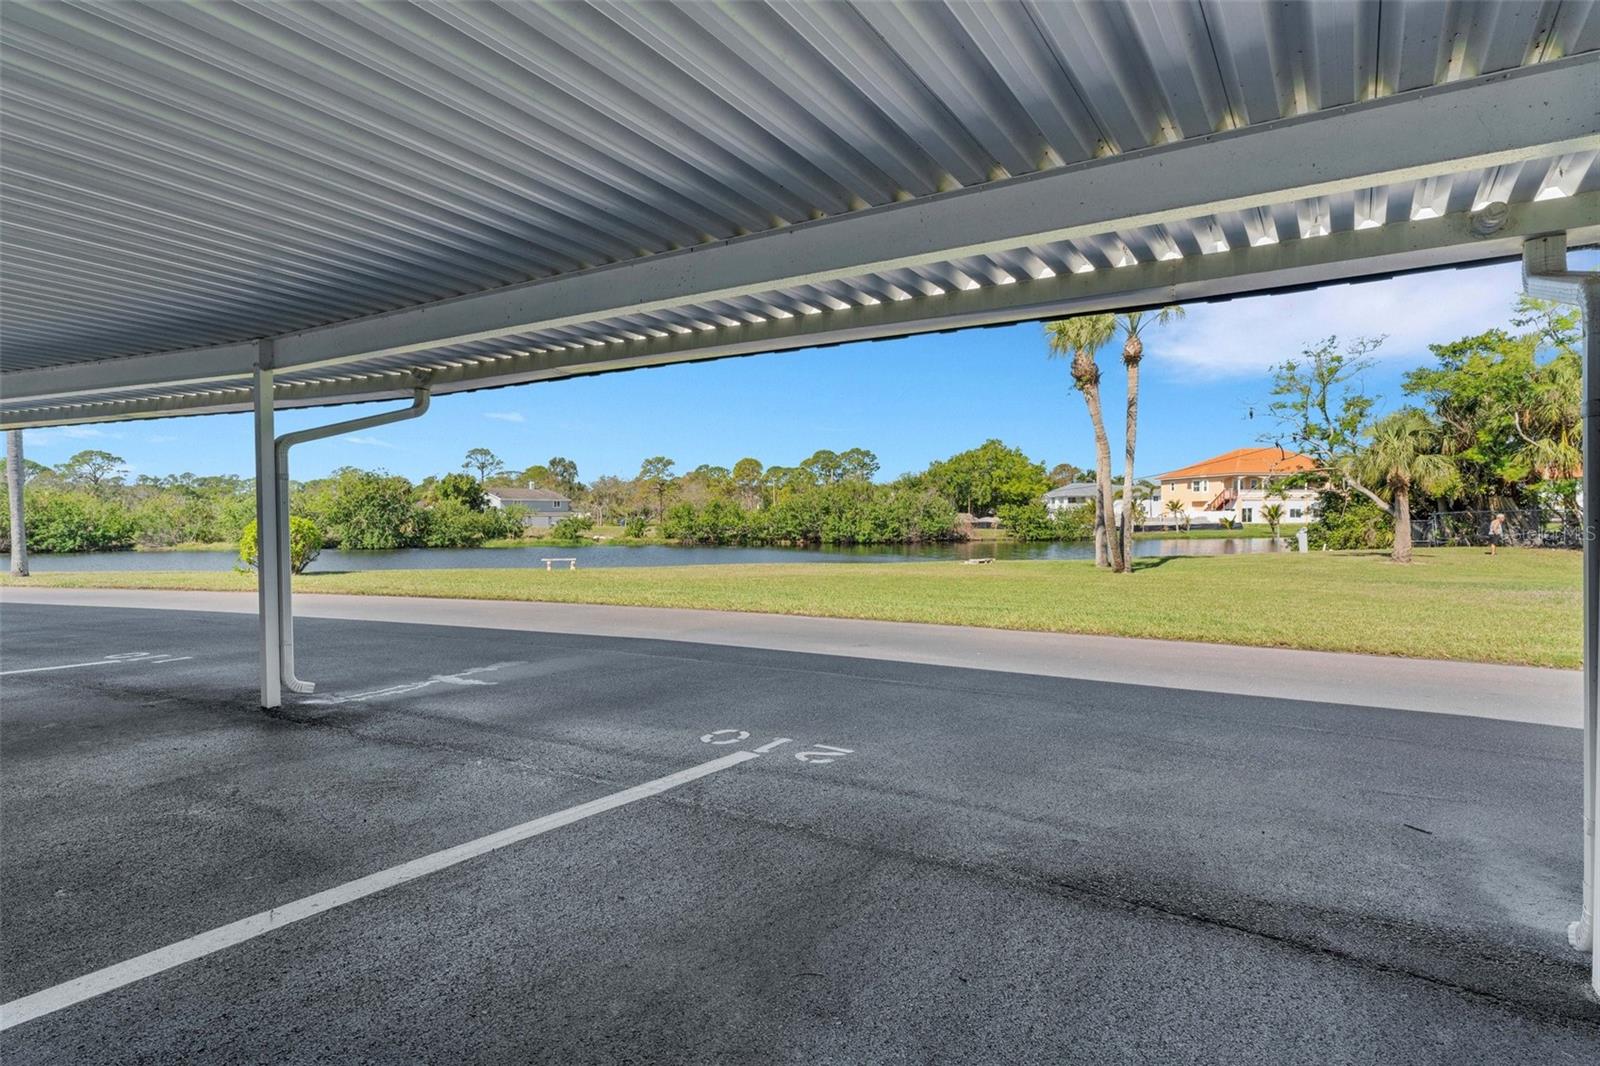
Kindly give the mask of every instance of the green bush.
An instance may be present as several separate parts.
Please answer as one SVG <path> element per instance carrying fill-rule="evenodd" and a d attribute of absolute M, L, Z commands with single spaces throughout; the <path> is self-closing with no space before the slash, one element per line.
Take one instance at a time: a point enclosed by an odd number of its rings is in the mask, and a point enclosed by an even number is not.
<path fill-rule="evenodd" d="M 302 516 L 290 515 L 290 565 L 292 573 L 299 574 L 319 555 L 323 545 L 323 534 L 314 521 Z M 247 525 L 241 536 L 239 547 L 239 558 L 244 567 L 255 568 L 258 562 L 259 542 L 256 522 L 252 520 Z"/>
<path fill-rule="evenodd" d="M 1321 494 L 1316 517 L 1307 527 L 1308 547 L 1318 550 L 1386 549 L 1392 546 L 1394 533 L 1392 516 L 1366 498 L 1352 495 L 1349 499 L 1333 491 Z"/>
<path fill-rule="evenodd" d="M 550 535 L 551 539 L 564 543 L 571 544 L 581 543 L 586 539 L 584 535 L 594 527 L 595 523 L 591 517 L 569 514 L 556 521 L 551 528 Z"/>
<path fill-rule="evenodd" d="M 1018 541 L 1051 541 L 1059 538 L 1060 532 L 1043 502 L 1037 501 L 1026 504 L 1003 504 L 996 511 L 1004 528 Z"/>
<path fill-rule="evenodd" d="M 415 546 L 423 541 L 421 526 L 411 484 L 406 478 L 345 467 L 336 472 L 331 480 L 308 492 L 305 511 L 315 513 L 331 541 L 346 550 L 382 550 Z"/>
<path fill-rule="evenodd" d="M 857 479 L 792 489 L 767 511 L 745 510 L 729 499 L 713 499 L 700 506 L 685 501 L 669 508 L 660 527 L 664 539 L 701 544 L 778 544 L 809 545 L 894 544 L 952 540 L 957 538 L 955 507 L 937 494 L 912 487 L 875 485 Z"/>
<path fill-rule="evenodd" d="M 422 546 L 432 548 L 467 548 L 480 546 L 487 540 L 519 536 L 521 528 L 517 517 L 495 509 L 475 511 L 460 498 L 436 498 L 431 507 L 420 509 L 412 518 L 414 533 Z"/>
<path fill-rule="evenodd" d="M 127 550 L 136 544 L 140 525 L 135 515 L 115 501 L 85 491 L 71 490 L 48 491 L 30 488 L 26 493 L 24 512 L 29 551 L 40 553 L 60 553 Z M 9 515 L 0 508 L 0 529 L 9 545 Z"/>
<path fill-rule="evenodd" d="M 623 526 L 625 536 L 634 539 L 642 539 L 647 536 L 650 524 L 648 516 L 641 513 L 636 513 L 628 517 Z"/>
<path fill-rule="evenodd" d="M 1096 509 L 1092 501 L 1063 509 L 1054 516 L 1057 540 L 1093 540 Z"/>

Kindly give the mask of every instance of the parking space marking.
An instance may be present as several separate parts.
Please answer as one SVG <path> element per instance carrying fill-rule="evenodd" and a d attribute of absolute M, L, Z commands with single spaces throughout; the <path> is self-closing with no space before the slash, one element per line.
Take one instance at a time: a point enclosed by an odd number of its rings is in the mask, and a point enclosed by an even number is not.
<path fill-rule="evenodd" d="M 305 705 L 329 706 L 407 694 L 436 685 L 473 686 L 493 686 L 499 682 L 483 680 L 472 675 L 493 672 L 509 667 L 525 665 L 522 661 L 507 661 L 463 670 L 453 674 L 437 674 L 423 680 L 401 683 L 363 692 L 344 694 L 330 694 L 300 701 Z"/>
<path fill-rule="evenodd" d="M 75 663 L 6 670 L 0 670 L 0 676 L 7 676 L 74 669 L 89 667 L 131 665 L 135 664 L 150 665 L 189 660 L 194 656 L 173 656 L 162 653 L 136 652 L 110 655 L 97 660 Z"/>
<path fill-rule="evenodd" d="M 0 1032 L 16 1026 L 338 907 L 596 815 L 664 793 L 669 790 L 762 756 L 752 751 L 739 750 L 675 773 L 440 851 L 254 915 L 131 959 L 0 1005 Z"/>

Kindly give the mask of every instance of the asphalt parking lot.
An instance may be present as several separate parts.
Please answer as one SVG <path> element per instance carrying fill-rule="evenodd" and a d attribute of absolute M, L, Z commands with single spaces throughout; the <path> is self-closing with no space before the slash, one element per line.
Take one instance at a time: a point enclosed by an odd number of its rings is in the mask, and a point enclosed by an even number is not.
<path fill-rule="evenodd" d="M 1600 1052 L 1600 1006 L 1586 995 L 1586 963 L 1563 942 L 1579 893 L 1579 734 L 1552 726 L 703 644 L 310 619 L 297 630 L 300 673 L 320 686 L 271 717 L 256 708 L 254 619 L 237 615 L 8 604 L 0 621 L 0 1057 L 6 1062 L 842 1062 L 1593 1063 Z M 77 978 L 144 959 L 116 988 L 86 995 Z"/>

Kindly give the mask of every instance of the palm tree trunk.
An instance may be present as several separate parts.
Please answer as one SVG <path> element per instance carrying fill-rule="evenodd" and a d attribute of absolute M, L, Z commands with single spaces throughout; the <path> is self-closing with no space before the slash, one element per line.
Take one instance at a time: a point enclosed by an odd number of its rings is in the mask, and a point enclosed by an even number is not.
<path fill-rule="evenodd" d="M 1131 573 L 1133 568 L 1134 512 L 1134 474 L 1139 388 L 1139 371 L 1140 363 L 1137 358 L 1129 359 L 1125 356 L 1127 375 L 1126 428 L 1125 465 L 1124 469 L 1122 527 L 1120 572 Z"/>
<path fill-rule="evenodd" d="M 1408 563 L 1412 561 L 1412 539 L 1408 487 L 1400 486 L 1394 490 L 1394 538 L 1392 560 L 1399 563 Z"/>
<path fill-rule="evenodd" d="M 1098 384 L 1087 384 L 1082 390 L 1094 430 L 1097 454 L 1096 481 L 1101 506 L 1097 515 L 1097 538 L 1101 529 L 1105 530 L 1106 558 L 1102 561 L 1097 550 L 1097 565 L 1108 566 L 1116 572 L 1122 569 L 1120 538 L 1116 534 L 1114 495 L 1111 483 L 1111 453 L 1103 421 Z"/>
<path fill-rule="evenodd" d="M 25 520 L 23 502 L 23 489 L 26 473 L 21 430 L 12 430 L 7 433 L 7 481 L 10 528 L 10 572 L 12 576 L 27 576 L 29 572 L 27 558 Z"/>

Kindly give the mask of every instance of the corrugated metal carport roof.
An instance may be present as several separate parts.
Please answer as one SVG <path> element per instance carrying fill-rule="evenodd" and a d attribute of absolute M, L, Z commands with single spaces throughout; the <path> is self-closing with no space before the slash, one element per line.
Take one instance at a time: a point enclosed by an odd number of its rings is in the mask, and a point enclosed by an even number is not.
<path fill-rule="evenodd" d="M 1598 233 L 1600 7 L 1593 3 L 1201 2 L 1166 3 L 566 4 L 8 4 L 0 14 L 3 249 L 0 260 L 0 397 L 8 425 L 244 408 L 250 367 L 265 354 L 278 365 L 280 402 L 309 403 L 398 395 L 421 367 L 441 391 L 1145 302 L 1193 298 L 1505 256 L 1530 232 Z"/>

